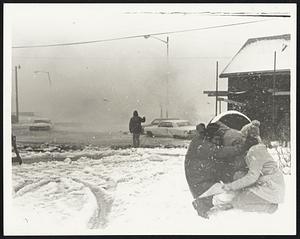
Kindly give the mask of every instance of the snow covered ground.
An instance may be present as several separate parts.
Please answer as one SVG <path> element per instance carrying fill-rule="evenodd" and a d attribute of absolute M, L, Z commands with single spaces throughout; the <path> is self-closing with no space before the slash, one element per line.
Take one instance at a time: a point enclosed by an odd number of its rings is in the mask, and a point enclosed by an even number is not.
<path fill-rule="evenodd" d="M 113 150 L 108 148 L 95 148 L 61 155 L 66 159 L 62 161 L 48 161 L 12 166 L 12 183 L 13 188 L 11 204 L 6 214 L 6 233 L 16 235 L 31 235 L 96 234 L 200 234 L 293 234 L 296 227 L 295 173 L 292 171 L 291 175 L 285 175 L 286 185 L 286 199 L 275 214 L 270 215 L 254 213 L 246 213 L 234 210 L 213 214 L 209 220 L 199 217 L 191 205 L 192 199 L 184 176 L 184 156 L 187 148 L 146 148 Z M 23 155 L 24 161 L 29 157 L 46 156 L 32 152 Z M 277 154 L 275 150 L 271 151 L 275 158 Z"/>

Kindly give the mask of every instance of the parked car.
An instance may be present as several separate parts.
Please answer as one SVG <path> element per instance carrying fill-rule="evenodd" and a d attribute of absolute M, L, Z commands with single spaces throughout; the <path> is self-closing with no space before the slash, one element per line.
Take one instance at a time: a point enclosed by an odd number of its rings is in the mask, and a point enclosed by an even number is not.
<path fill-rule="evenodd" d="M 165 120 L 179 120 L 179 118 L 157 118 L 153 120 L 152 120 L 150 124 L 142 124 L 142 133 L 145 133 L 144 128 L 147 127 L 154 126 L 158 126 L 160 122 L 164 121 Z"/>
<path fill-rule="evenodd" d="M 147 135 L 151 137 L 156 136 L 168 137 L 181 138 L 192 138 L 196 133 L 196 127 L 195 125 L 191 125 L 189 121 L 187 120 L 179 120 L 177 119 L 173 120 L 169 119 L 167 120 L 163 120 L 156 126 L 157 125 L 149 126 L 145 127 L 144 130 Z"/>
<path fill-rule="evenodd" d="M 47 130 L 47 131 L 52 129 L 52 125 L 51 120 L 47 119 L 35 119 L 31 125 L 29 126 L 29 130 L 33 131 L 36 130 Z"/>

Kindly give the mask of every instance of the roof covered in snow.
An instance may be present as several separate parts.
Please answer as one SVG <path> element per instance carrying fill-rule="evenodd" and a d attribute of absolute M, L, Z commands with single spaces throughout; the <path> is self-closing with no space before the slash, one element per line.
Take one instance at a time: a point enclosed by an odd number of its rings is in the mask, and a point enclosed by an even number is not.
<path fill-rule="evenodd" d="M 280 35 L 248 39 L 247 41 L 234 57 L 231 60 L 220 75 L 221 78 L 226 77 L 233 75 L 239 74 L 260 73 L 266 73 L 274 71 L 274 53 L 276 50 L 276 71 L 289 71 L 291 67 L 290 56 L 290 34 L 283 34 L 285 35 Z"/>

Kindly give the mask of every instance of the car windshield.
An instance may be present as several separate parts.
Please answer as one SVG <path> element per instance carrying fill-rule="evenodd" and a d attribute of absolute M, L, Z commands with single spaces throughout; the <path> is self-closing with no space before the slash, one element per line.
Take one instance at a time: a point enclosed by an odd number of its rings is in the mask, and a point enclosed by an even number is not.
<path fill-rule="evenodd" d="M 154 120 L 150 123 L 153 125 L 158 125 L 161 120 Z"/>
<path fill-rule="evenodd" d="M 173 127 L 172 123 L 170 122 L 162 122 L 157 126 L 160 127 Z"/>
<path fill-rule="evenodd" d="M 158 119 L 154 119 L 151 123 L 151 125 L 158 125 L 160 122 L 168 120 L 180 120 L 177 118 L 160 118 Z"/>
<path fill-rule="evenodd" d="M 50 120 L 34 120 L 34 123 L 50 123 Z"/>
<path fill-rule="evenodd" d="M 187 122 L 178 122 L 177 125 L 178 127 L 189 126 L 190 124 L 190 123 L 186 121 Z"/>

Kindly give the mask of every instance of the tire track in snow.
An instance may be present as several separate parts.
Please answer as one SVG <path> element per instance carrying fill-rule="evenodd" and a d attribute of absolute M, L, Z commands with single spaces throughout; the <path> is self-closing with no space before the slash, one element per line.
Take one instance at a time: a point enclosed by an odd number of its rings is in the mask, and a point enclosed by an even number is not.
<path fill-rule="evenodd" d="M 108 222 L 108 215 L 111 209 L 113 203 L 113 199 L 105 190 L 100 187 L 95 186 L 82 180 L 75 178 L 69 178 L 72 180 L 83 185 L 89 189 L 95 197 L 97 204 L 97 208 L 92 217 L 89 219 L 88 226 L 91 229 L 95 229 L 106 226 Z M 15 188 L 15 192 L 14 197 L 20 197 L 27 193 L 35 191 L 51 182 L 59 183 L 62 180 L 58 177 L 48 179 L 42 179 L 36 182 L 29 180 Z"/>
<path fill-rule="evenodd" d="M 60 179 L 58 178 L 52 178 L 50 179 L 42 179 L 37 182 L 34 182 L 30 183 L 30 180 L 27 184 L 26 182 L 22 185 L 16 189 L 15 190 L 15 197 L 18 197 L 24 195 L 25 193 L 32 192 L 45 185 L 51 182 L 56 182 L 56 183 L 60 182 Z"/>
<path fill-rule="evenodd" d="M 97 209 L 94 213 L 94 214 L 90 219 L 88 223 L 88 227 L 91 229 L 96 229 L 98 228 L 107 226 L 108 220 L 108 215 L 111 210 L 111 208 L 113 203 L 113 199 L 109 194 L 105 192 L 105 190 L 100 187 L 95 186 L 91 184 L 75 178 L 72 178 L 73 181 L 80 183 L 89 188 L 95 197 L 97 202 Z"/>
<path fill-rule="evenodd" d="M 89 213 L 85 213 L 86 217 L 83 221 L 81 214 L 71 214 L 79 218 L 76 223 L 90 229 L 101 229 L 105 228 L 123 213 L 128 214 L 127 206 L 136 199 L 141 197 L 140 192 L 145 188 L 157 181 L 159 177 L 168 171 L 166 167 L 171 158 L 183 155 L 181 151 L 167 152 L 167 150 L 156 150 L 134 151 L 116 151 L 110 152 L 113 156 L 104 157 L 99 160 L 92 160 L 89 158 L 82 157 L 76 163 L 69 159 L 62 162 L 57 162 L 52 165 L 43 162 L 35 165 L 26 165 L 26 174 L 21 176 L 21 178 L 30 179 L 34 182 L 30 187 L 29 179 L 26 186 L 22 187 L 24 181 L 15 187 L 16 192 L 20 191 L 24 193 L 38 189 L 53 181 L 60 182 L 54 176 L 61 179 L 66 178 L 80 185 L 87 190 L 90 199 L 84 204 L 89 209 Z M 115 190 L 118 183 L 124 183 L 124 187 L 118 187 L 118 191 L 113 198 L 110 190 Z M 48 180 L 40 180 L 38 185 L 36 177 L 46 177 Z M 109 185 L 107 178 L 114 179 L 114 185 Z M 65 197 L 69 198 L 68 192 L 63 191 L 61 197 Z M 49 211 L 53 209 L 49 206 L 51 202 L 45 201 Z M 121 204 L 112 204 L 120 198 Z M 54 204 L 55 209 L 61 206 Z M 61 210 L 57 210 L 56 214 L 59 215 Z M 98 175 L 99 170 L 103 175 Z M 68 222 L 73 222 L 69 217 Z M 42 212 L 46 211 L 41 207 Z M 47 198 L 41 198 L 43 201 Z"/>
<path fill-rule="evenodd" d="M 25 181 L 21 183 L 16 185 L 15 187 L 14 185 L 13 191 L 14 189 L 14 193 L 16 193 L 23 188 L 28 185 L 32 184 L 34 181 L 32 180 L 25 180 Z"/>

